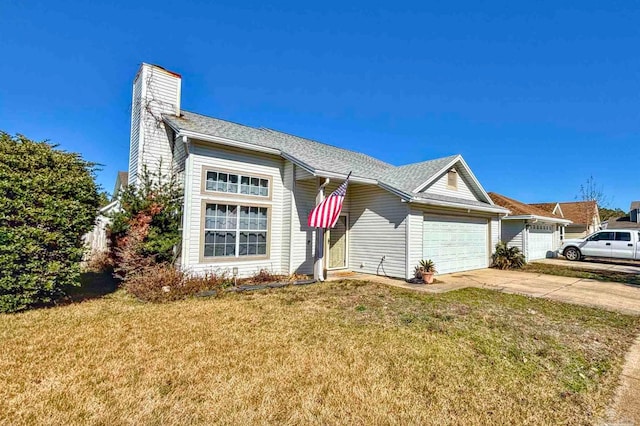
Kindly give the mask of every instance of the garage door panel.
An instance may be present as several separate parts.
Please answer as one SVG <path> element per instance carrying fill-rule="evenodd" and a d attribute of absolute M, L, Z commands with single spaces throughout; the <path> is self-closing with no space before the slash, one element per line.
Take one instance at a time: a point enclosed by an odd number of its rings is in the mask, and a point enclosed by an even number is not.
<path fill-rule="evenodd" d="M 423 233 L 423 258 L 433 260 L 439 273 L 448 273 L 488 267 L 488 255 L 487 251 L 488 239 L 488 223 L 487 219 L 475 218 L 454 217 L 431 215 L 426 215 L 424 220 Z"/>

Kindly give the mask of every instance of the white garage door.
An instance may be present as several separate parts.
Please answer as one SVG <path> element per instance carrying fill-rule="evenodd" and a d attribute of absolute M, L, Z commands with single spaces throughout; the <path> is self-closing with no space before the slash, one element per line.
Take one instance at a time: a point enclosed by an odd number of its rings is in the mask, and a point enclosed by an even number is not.
<path fill-rule="evenodd" d="M 487 219 L 453 217 L 434 215 L 426 215 L 423 230 L 423 259 L 433 259 L 439 274 L 484 268 L 489 266 L 487 249 L 488 223 Z"/>
<path fill-rule="evenodd" d="M 553 233 L 553 225 L 547 224 L 532 224 L 529 229 L 528 242 L 528 260 L 542 259 L 547 257 L 547 253 L 553 251 L 554 234 Z"/>

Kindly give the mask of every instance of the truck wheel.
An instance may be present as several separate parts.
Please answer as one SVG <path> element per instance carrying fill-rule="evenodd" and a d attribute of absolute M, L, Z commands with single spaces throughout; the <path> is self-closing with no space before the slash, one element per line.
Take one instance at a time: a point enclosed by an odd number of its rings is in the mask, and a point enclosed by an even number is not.
<path fill-rule="evenodd" d="M 581 255 L 580 250 L 574 247 L 569 247 L 564 251 L 564 255 L 567 260 L 571 261 L 575 261 L 580 260 L 582 256 Z"/>

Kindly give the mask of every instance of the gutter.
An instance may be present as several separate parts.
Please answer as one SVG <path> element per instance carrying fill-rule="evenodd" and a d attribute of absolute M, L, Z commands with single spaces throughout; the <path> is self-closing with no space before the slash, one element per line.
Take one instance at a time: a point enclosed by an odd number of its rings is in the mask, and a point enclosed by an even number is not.
<path fill-rule="evenodd" d="M 510 211 L 504 208 L 496 206 L 480 206 L 468 205 L 445 201 L 424 199 L 413 198 L 407 201 L 411 203 L 428 205 L 440 207 L 444 207 L 460 209 L 466 209 L 470 211 L 476 211 L 496 213 L 507 215 Z"/>
<path fill-rule="evenodd" d="M 278 155 L 282 154 L 280 150 L 272 148 L 264 147 L 250 143 L 242 142 L 225 138 L 198 133 L 184 130 L 180 130 L 176 136 L 185 136 L 188 138 L 201 140 L 209 142 L 212 142 L 234 147 L 261 152 Z"/>
<path fill-rule="evenodd" d="M 507 216 L 501 219 L 504 220 L 531 220 L 547 222 L 563 224 L 567 225 L 574 223 L 571 221 L 566 219 L 554 218 L 547 217 L 535 215 L 517 215 L 515 216 Z"/>

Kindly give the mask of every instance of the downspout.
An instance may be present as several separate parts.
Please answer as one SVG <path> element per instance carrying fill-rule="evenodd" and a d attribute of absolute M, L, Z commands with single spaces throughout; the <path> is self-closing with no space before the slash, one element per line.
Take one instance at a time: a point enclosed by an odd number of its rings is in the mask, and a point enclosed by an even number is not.
<path fill-rule="evenodd" d="M 407 207 L 407 211 L 405 225 L 405 269 L 406 267 L 405 275 L 405 279 L 409 280 L 413 277 L 410 276 L 411 264 L 410 265 L 411 260 L 410 256 L 411 254 L 411 234 L 410 225 L 412 217 L 411 210 L 411 203 L 405 203 Z"/>
<path fill-rule="evenodd" d="M 323 259 L 324 257 L 324 228 L 316 228 L 316 248 L 314 270 L 314 279 L 318 281 L 324 281 Z M 320 204 L 324 199 L 324 189 L 330 182 L 330 178 L 325 178 L 325 181 L 318 187 L 318 191 L 316 197 L 316 206 Z"/>
<path fill-rule="evenodd" d="M 525 257 L 525 261 L 529 262 L 528 261 L 528 245 L 530 225 L 526 220 L 525 223 L 525 231 L 523 237 L 523 252 Z"/>
<path fill-rule="evenodd" d="M 189 148 L 188 138 L 183 137 L 183 142 L 185 145 L 187 155 L 185 159 L 184 182 L 183 190 L 182 229 L 182 241 L 180 257 L 181 255 L 181 265 L 183 270 L 188 269 L 189 263 L 190 231 L 191 207 L 193 184 L 193 158 L 190 156 L 188 148 Z"/>

